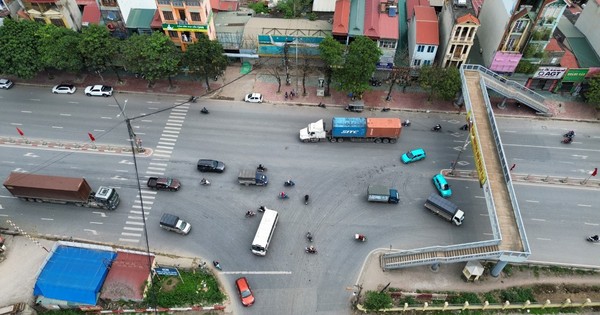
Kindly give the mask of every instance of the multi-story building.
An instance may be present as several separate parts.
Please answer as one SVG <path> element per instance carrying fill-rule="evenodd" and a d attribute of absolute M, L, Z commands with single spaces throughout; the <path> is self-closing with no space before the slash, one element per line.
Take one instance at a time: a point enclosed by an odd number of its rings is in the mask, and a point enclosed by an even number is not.
<path fill-rule="evenodd" d="M 78 31 L 81 27 L 81 22 L 82 16 L 75 0 L 20 0 L 23 8 L 19 15 L 44 24 L 52 24 L 61 27 L 66 27 Z"/>
<path fill-rule="evenodd" d="M 427 6 L 414 6 L 414 15 L 409 25 L 408 44 L 409 49 L 408 49 L 410 64 L 411 67 L 420 67 L 426 65 L 433 65 L 439 44 L 439 29 L 437 17 L 434 8 Z"/>
<path fill-rule="evenodd" d="M 551 1 L 547 0 L 540 3 L 539 9 L 531 16 L 533 21 L 533 26 L 529 35 L 529 40 L 523 52 L 523 57 L 522 59 L 534 64 L 540 64 L 545 57 L 545 49 L 549 42 L 558 24 L 559 20 L 567 6 L 564 0 L 555 0 Z"/>
<path fill-rule="evenodd" d="M 184 51 L 189 43 L 193 43 L 202 32 L 211 40 L 216 40 L 217 38 L 210 1 L 196 0 L 156 0 L 157 5 L 162 24 L 162 28 L 166 35 L 170 37 L 172 41 Z"/>
<path fill-rule="evenodd" d="M 446 3 L 442 9 L 440 16 L 440 53 L 437 59 L 441 67 L 459 67 L 466 61 L 473 46 L 476 33 L 480 25 L 479 20 L 475 17 L 473 9 L 470 4 L 465 1 L 453 0 Z"/>
<path fill-rule="evenodd" d="M 593 48 L 596 55 L 600 55 L 600 0 L 591 0 L 587 2 L 585 7 L 582 11 L 575 24 L 575 27 L 585 35 L 589 43 Z"/>

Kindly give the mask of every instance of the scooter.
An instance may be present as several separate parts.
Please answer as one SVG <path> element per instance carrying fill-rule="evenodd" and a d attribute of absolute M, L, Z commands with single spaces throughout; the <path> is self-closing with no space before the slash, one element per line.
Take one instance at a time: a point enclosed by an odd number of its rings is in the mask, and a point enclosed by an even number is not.
<path fill-rule="evenodd" d="M 188 101 L 188 102 L 195 103 L 197 102 L 198 97 L 194 96 L 190 96 L 189 100 Z"/>
<path fill-rule="evenodd" d="M 311 242 L 313 241 L 313 234 L 312 236 L 311 232 L 307 232 L 306 237 L 310 243 Z"/>
<path fill-rule="evenodd" d="M 355 240 L 359 241 L 364 242 L 367 240 L 366 236 L 362 234 L 354 234 L 354 236 Z"/>
<path fill-rule="evenodd" d="M 256 215 L 257 214 L 253 211 L 247 211 L 245 215 L 247 218 L 250 217 L 252 217 Z"/>
<path fill-rule="evenodd" d="M 203 114 L 209 114 L 209 111 L 205 108 L 207 107 L 204 107 L 199 111 Z"/>
<path fill-rule="evenodd" d="M 295 184 L 291 179 L 287 181 L 285 183 L 284 181 L 284 186 L 294 186 Z"/>
<path fill-rule="evenodd" d="M 203 185 L 207 186 L 211 184 L 210 181 L 206 180 L 208 179 L 203 178 L 200 182 L 201 185 Z"/>
<path fill-rule="evenodd" d="M 564 138 L 561 142 L 564 144 L 569 144 L 574 140 L 570 137 L 565 137 L 567 138 Z"/>
<path fill-rule="evenodd" d="M 587 237 L 587 241 L 594 243 L 596 243 L 600 242 L 600 237 L 597 235 L 592 235 L 594 236 L 589 236 Z"/>
<path fill-rule="evenodd" d="M 263 212 L 267 209 L 266 208 L 265 206 L 261 206 L 256 210 L 259 212 Z"/>
<path fill-rule="evenodd" d="M 410 119 L 409 121 L 407 118 L 407 120 L 401 123 L 401 125 L 407 127 L 411 125 Z"/>
<path fill-rule="evenodd" d="M 218 270 L 222 270 L 222 267 L 221 267 L 219 262 L 217 261 L 213 261 L 213 263 L 214 267 L 218 269 Z"/>
<path fill-rule="evenodd" d="M 311 245 L 312 246 L 309 246 L 305 248 L 305 252 L 311 254 L 317 254 L 317 251 L 315 247 Z"/>
<path fill-rule="evenodd" d="M 289 197 L 288 195 L 284 193 L 283 194 L 279 193 L 281 194 L 278 194 L 278 198 L 281 199 L 288 199 Z"/>
<path fill-rule="evenodd" d="M 573 138 L 575 136 L 575 132 L 571 130 L 562 136 L 569 138 Z"/>
<path fill-rule="evenodd" d="M 309 195 L 305 195 L 304 198 L 305 205 L 308 205 L 309 201 Z"/>
<path fill-rule="evenodd" d="M 439 125 L 435 125 L 431 130 L 431 131 L 438 132 L 442 130 L 442 129 L 441 125 L 437 124 Z"/>
<path fill-rule="evenodd" d="M 468 131 L 469 130 L 469 126 L 468 124 L 464 124 L 464 125 L 460 127 L 460 130 L 463 130 Z"/>
<path fill-rule="evenodd" d="M 267 170 L 268 169 L 261 164 L 259 164 L 258 168 L 257 166 L 257 171 L 260 172 L 266 172 Z"/>
<path fill-rule="evenodd" d="M 320 102 L 317 106 L 322 108 L 326 108 L 326 105 L 325 104 Z"/>
<path fill-rule="evenodd" d="M 387 112 L 391 110 L 389 107 L 383 107 L 381 111 L 383 112 Z"/>

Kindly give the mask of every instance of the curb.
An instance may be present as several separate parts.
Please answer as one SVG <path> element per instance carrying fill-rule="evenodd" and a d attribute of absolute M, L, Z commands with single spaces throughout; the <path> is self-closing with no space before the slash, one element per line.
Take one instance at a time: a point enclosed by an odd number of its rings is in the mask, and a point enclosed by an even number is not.
<path fill-rule="evenodd" d="M 176 312 L 199 311 L 208 311 L 212 310 L 219 311 L 225 310 L 225 307 L 221 305 L 216 305 L 208 307 L 196 306 L 191 307 L 171 308 L 155 308 L 157 309 L 152 308 L 142 309 L 128 309 L 106 310 L 98 310 L 100 311 L 92 310 L 91 311 L 98 314 L 112 314 L 135 313 L 149 313 L 162 312 L 160 313 L 169 312 Z"/>

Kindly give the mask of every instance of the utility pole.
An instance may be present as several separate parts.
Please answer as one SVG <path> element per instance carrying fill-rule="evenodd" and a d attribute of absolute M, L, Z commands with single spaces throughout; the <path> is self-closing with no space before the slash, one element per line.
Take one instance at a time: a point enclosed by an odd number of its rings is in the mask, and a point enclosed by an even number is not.
<path fill-rule="evenodd" d="M 470 132 L 472 124 L 472 121 L 469 121 L 468 123 L 469 129 L 468 127 L 469 132 L 467 135 L 467 137 L 464 144 L 459 151 L 459 152 L 456 159 L 452 164 L 451 170 L 448 174 L 452 176 L 456 175 L 455 174 L 454 172 L 457 164 L 463 151 L 467 149 L 465 148 L 469 145 L 470 141 Z"/>

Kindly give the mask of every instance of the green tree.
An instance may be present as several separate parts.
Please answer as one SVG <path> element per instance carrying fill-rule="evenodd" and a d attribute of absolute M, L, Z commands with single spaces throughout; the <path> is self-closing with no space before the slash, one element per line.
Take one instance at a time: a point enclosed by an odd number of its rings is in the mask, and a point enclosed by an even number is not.
<path fill-rule="evenodd" d="M 189 68 L 198 78 L 203 77 L 209 91 L 210 91 L 209 78 L 216 77 L 222 75 L 227 66 L 228 62 L 221 44 L 217 41 L 211 41 L 207 36 L 201 35 L 198 39 L 198 41 L 188 46 L 188 47 L 182 58 L 182 65 Z"/>
<path fill-rule="evenodd" d="M 433 97 L 434 89 L 436 83 L 436 79 L 438 74 L 436 69 L 431 66 L 422 66 L 419 70 L 418 82 L 420 87 L 425 90 L 428 94 L 428 101 L 431 101 Z"/>
<path fill-rule="evenodd" d="M 341 90 L 353 93 L 353 95 L 362 95 L 363 92 L 370 88 L 369 80 L 376 69 L 376 64 L 382 54 L 381 50 L 377 46 L 376 42 L 364 36 L 359 36 L 349 46 L 348 52 L 345 57 L 344 63 L 342 67 L 334 69 L 334 79 L 340 83 Z"/>
<path fill-rule="evenodd" d="M 435 97 L 444 100 L 452 100 L 460 90 L 461 86 L 461 82 L 459 70 L 455 67 L 451 67 L 444 69 L 428 66 L 423 66 L 419 72 L 418 82 L 421 87 L 428 92 L 428 101 L 431 101 Z"/>
<path fill-rule="evenodd" d="M 320 57 L 325 65 L 324 71 L 325 73 L 325 96 L 330 96 L 330 85 L 332 80 L 333 74 L 333 70 L 343 64 L 343 60 L 344 46 L 330 36 L 327 36 L 319 45 Z"/>
<path fill-rule="evenodd" d="M 596 109 L 600 109 L 600 75 L 596 75 L 589 80 L 589 88 L 585 94 L 586 100 L 589 103 L 595 105 Z"/>
<path fill-rule="evenodd" d="M 154 32 L 150 35 L 134 35 L 127 39 L 123 46 L 122 53 L 123 59 L 131 70 L 135 72 L 144 74 L 149 86 L 153 86 L 154 82 L 160 79 L 168 78 L 170 86 L 172 86 L 171 76 L 178 73 L 182 56 L 181 52 L 165 34 L 161 32 Z"/>
<path fill-rule="evenodd" d="M 78 45 L 78 49 L 83 59 L 83 63 L 87 70 L 95 72 L 99 74 L 107 70 L 113 63 L 112 61 L 116 54 L 118 47 L 117 40 L 110 36 L 108 29 L 104 26 L 92 24 L 82 30 Z"/>
<path fill-rule="evenodd" d="M 377 311 L 383 309 L 392 307 L 392 299 L 389 295 L 384 292 L 368 291 L 365 298 L 364 302 L 364 306 L 367 310 L 372 311 Z"/>
<path fill-rule="evenodd" d="M 284 15 L 285 18 L 298 18 L 304 13 L 310 10 L 312 4 L 312 0 L 281 0 L 277 2 L 276 10 Z"/>
<path fill-rule="evenodd" d="M 0 29 L 0 72 L 5 74 L 14 75 L 20 78 L 29 79 L 33 77 L 42 69 L 42 65 L 38 48 L 38 37 L 36 34 L 42 24 L 35 22 L 26 20 L 18 22 L 10 19 L 4 19 L 4 24 Z"/>
<path fill-rule="evenodd" d="M 79 37 L 79 33 L 67 28 L 59 27 L 48 23 L 39 29 L 38 34 L 40 39 L 38 48 L 42 65 L 48 72 L 52 69 L 74 73 L 80 72 L 83 67 L 83 59 L 78 49 Z"/>

